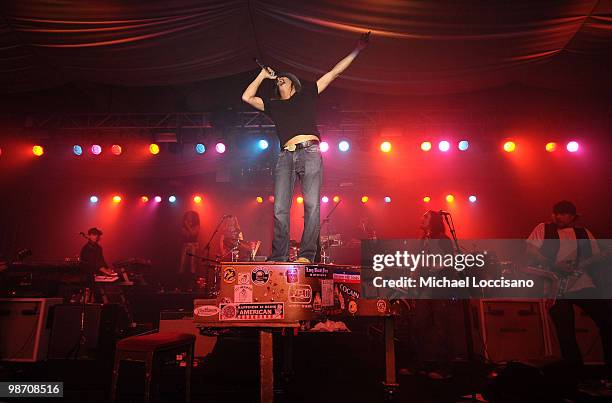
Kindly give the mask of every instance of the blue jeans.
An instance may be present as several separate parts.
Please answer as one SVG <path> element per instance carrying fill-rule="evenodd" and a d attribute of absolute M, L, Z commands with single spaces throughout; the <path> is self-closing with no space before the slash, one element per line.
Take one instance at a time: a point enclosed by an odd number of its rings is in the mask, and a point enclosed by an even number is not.
<path fill-rule="evenodd" d="M 285 150 L 281 151 L 275 169 L 274 210 L 274 236 L 270 260 L 287 262 L 289 258 L 290 213 L 296 177 L 300 180 L 304 202 L 304 228 L 301 240 L 299 256 L 314 262 L 319 240 L 320 226 L 320 191 L 322 180 L 322 160 L 319 145 L 315 144 L 303 149 L 297 149 L 293 152 Z"/>

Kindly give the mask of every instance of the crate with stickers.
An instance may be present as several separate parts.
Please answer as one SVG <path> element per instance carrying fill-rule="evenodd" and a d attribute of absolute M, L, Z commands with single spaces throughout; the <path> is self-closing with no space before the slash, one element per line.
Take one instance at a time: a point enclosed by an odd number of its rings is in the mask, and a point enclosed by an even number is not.
<path fill-rule="evenodd" d="M 219 324 L 242 326 L 258 323 L 298 324 L 301 320 L 311 320 L 319 318 L 323 308 L 322 283 L 320 279 L 331 278 L 332 269 L 325 265 L 311 265 L 288 263 L 255 263 L 227 262 L 220 265 L 219 295 L 216 299 L 194 300 L 194 319 L 196 323 Z"/>

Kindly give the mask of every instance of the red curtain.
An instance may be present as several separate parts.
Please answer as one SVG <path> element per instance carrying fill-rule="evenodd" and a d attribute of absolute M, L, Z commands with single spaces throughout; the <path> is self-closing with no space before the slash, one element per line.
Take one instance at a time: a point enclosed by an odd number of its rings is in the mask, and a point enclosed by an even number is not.
<path fill-rule="evenodd" d="M 440 94 L 472 91 L 514 82 L 556 88 L 609 85 L 612 42 L 612 0 L 593 0 L 547 1 L 519 0 L 498 2 L 366 0 L 336 1 L 236 0 L 232 1 L 190 0 L 128 2 L 116 1 L 4 1 L 0 7 L 0 89 L 4 92 L 17 92 L 51 87 L 71 81 L 86 81 L 125 85 L 168 85 L 212 79 L 254 69 L 253 57 L 258 56 L 267 63 L 310 79 L 317 78 L 350 51 L 361 31 L 373 30 L 372 44 L 335 84 L 346 88 L 385 94 Z"/>

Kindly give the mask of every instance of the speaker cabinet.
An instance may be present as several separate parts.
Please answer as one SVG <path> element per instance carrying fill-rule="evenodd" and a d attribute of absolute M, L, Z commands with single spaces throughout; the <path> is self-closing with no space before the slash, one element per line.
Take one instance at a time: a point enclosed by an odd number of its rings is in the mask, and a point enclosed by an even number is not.
<path fill-rule="evenodd" d="M 102 354 L 108 353 L 112 354 L 117 336 L 120 330 L 120 323 L 119 319 L 121 308 L 118 304 L 64 304 L 56 307 L 54 320 L 51 333 L 51 340 L 49 350 L 49 358 L 58 359 L 94 359 Z"/>
<path fill-rule="evenodd" d="M 475 352 L 494 362 L 502 362 L 519 360 L 542 359 L 551 353 L 546 336 L 547 327 L 542 303 L 538 300 L 522 300 L 482 299 L 472 301 L 471 305 L 472 321 L 472 332 Z"/>
<path fill-rule="evenodd" d="M 53 318 L 53 308 L 64 301 L 60 298 L 9 298 L 0 300 L 0 360 L 20 362 L 34 362 L 47 359 L 47 355 L 51 325 Z"/>

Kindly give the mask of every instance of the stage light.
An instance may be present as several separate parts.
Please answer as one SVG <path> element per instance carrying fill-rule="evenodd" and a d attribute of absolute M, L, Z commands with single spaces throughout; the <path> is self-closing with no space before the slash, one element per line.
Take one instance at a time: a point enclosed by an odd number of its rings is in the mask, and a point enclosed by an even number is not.
<path fill-rule="evenodd" d="M 168 197 L 168 201 L 171 203 L 175 203 L 177 199 L 176 196 L 172 195 Z"/>
<path fill-rule="evenodd" d="M 268 200 L 270 203 L 274 203 L 274 199 L 275 200 L 273 195 L 271 195 L 268 197 Z"/>
<path fill-rule="evenodd" d="M 34 155 L 39 157 L 43 155 L 44 153 L 44 149 L 43 147 L 39 145 L 35 145 L 34 147 L 33 145 L 32 151 Z"/>
<path fill-rule="evenodd" d="M 391 202 L 391 198 L 389 196 L 385 196 L 387 197 L 384 197 L 384 201 L 385 203 L 389 203 Z"/>
<path fill-rule="evenodd" d="M 514 152 L 516 148 L 516 144 L 512 141 L 508 141 L 504 143 L 503 147 L 504 151 L 509 152 Z"/>
<path fill-rule="evenodd" d="M 350 145 L 348 141 L 344 140 L 343 140 L 339 142 L 338 147 L 341 152 L 346 152 L 350 149 Z"/>
<path fill-rule="evenodd" d="M 392 147 L 391 143 L 387 141 L 383 141 L 380 146 L 380 150 L 385 153 L 389 153 L 391 151 Z"/>
<path fill-rule="evenodd" d="M 557 144 L 554 142 L 550 142 L 546 144 L 545 148 L 547 152 L 554 152 L 557 148 Z"/>
<path fill-rule="evenodd" d="M 328 143 L 324 141 L 322 142 L 320 142 L 319 147 L 321 152 L 327 152 L 329 149 L 329 143 Z"/>
<path fill-rule="evenodd" d="M 428 141 L 424 141 L 426 142 L 422 142 L 420 146 L 421 150 L 426 152 L 430 151 L 432 147 L 432 143 Z"/>
<path fill-rule="evenodd" d="M 329 198 L 327 196 L 323 196 L 321 200 L 323 203 L 327 203 L 329 202 Z"/>
<path fill-rule="evenodd" d="M 568 142 L 566 147 L 568 151 L 573 153 L 578 151 L 579 150 L 579 146 L 578 142 L 574 141 L 569 141 L 571 142 Z"/>
<path fill-rule="evenodd" d="M 73 154 L 77 156 L 81 156 L 83 152 L 82 147 L 79 145 L 74 145 L 73 148 Z"/>
<path fill-rule="evenodd" d="M 92 145 L 90 150 L 92 154 L 97 155 L 101 154 L 102 150 L 101 146 L 97 144 L 93 144 L 95 145 Z"/>
<path fill-rule="evenodd" d="M 454 202 L 455 198 L 454 195 L 450 194 L 448 194 L 445 199 L 446 199 L 447 202 L 450 203 Z"/>
<path fill-rule="evenodd" d="M 199 143 L 195 145 L 195 150 L 197 154 L 204 154 L 206 149 L 204 145 L 204 144 Z"/>
<path fill-rule="evenodd" d="M 261 196 L 257 196 L 256 198 L 256 202 L 261 204 L 262 202 L 263 204 L 263 198 Z"/>
<path fill-rule="evenodd" d="M 224 153 L 226 150 L 226 146 L 224 143 L 220 142 L 216 144 L 215 147 L 216 152 L 220 154 Z"/>
<path fill-rule="evenodd" d="M 154 200 L 156 203 L 161 203 L 162 199 L 160 196 L 156 196 L 155 195 Z"/>
<path fill-rule="evenodd" d="M 361 202 L 363 203 L 367 203 L 369 201 L 369 197 L 367 196 L 362 196 L 361 198 Z"/>
<path fill-rule="evenodd" d="M 121 196 L 117 195 L 114 195 L 112 199 L 113 203 L 120 203 L 122 200 Z"/>
<path fill-rule="evenodd" d="M 160 150 L 160 149 L 159 145 L 153 143 L 149 145 L 149 150 L 151 154 L 155 155 L 159 154 Z"/>
<path fill-rule="evenodd" d="M 477 201 L 477 197 L 473 195 L 470 195 L 468 198 L 468 199 L 471 203 L 475 203 Z"/>
<path fill-rule="evenodd" d="M 428 203 L 432 200 L 431 199 L 429 196 L 427 196 L 423 198 L 423 202 Z"/>
<path fill-rule="evenodd" d="M 458 149 L 461 151 L 466 151 L 469 147 L 469 142 L 466 140 L 462 140 L 458 142 Z"/>
<path fill-rule="evenodd" d="M 262 150 L 264 150 L 268 148 L 269 144 L 265 139 L 262 139 L 258 141 L 258 147 Z"/>
<path fill-rule="evenodd" d="M 302 196 L 298 196 L 296 200 L 298 204 L 302 204 L 304 200 Z"/>
<path fill-rule="evenodd" d="M 122 154 L 122 147 L 119 145 L 115 145 L 117 144 L 113 145 L 112 144 L 111 150 L 112 154 L 118 156 Z"/>
<path fill-rule="evenodd" d="M 149 200 L 148 196 L 144 196 L 143 194 L 140 199 L 142 203 L 147 203 Z"/>
<path fill-rule="evenodd" d="M 333 202 L 335 203 L 339 203 L 340 201 L 340 197 L 336 195 L 336 196 L 333 197 Z"/>
<path fill-rule="evenodd" d="M 193 202 L 197 204 L 200 204 L 202 201 L 202 197 L 199 195 L 195 195 L 193 198 Z"/>
<path fill-rule="evenodd" d="M 448 141 L 444 140 L 439 142 L 438 147 L 440 151 L 445 152 L 449 151 L 450 147 L 450 143 Z"/>
<path fill-rule="evenodd" d="M 89 199 L 91 203 L 96 203 L 100 200 L 99 199 L 97 196 L 93 195 L 89 197 Z"/>

